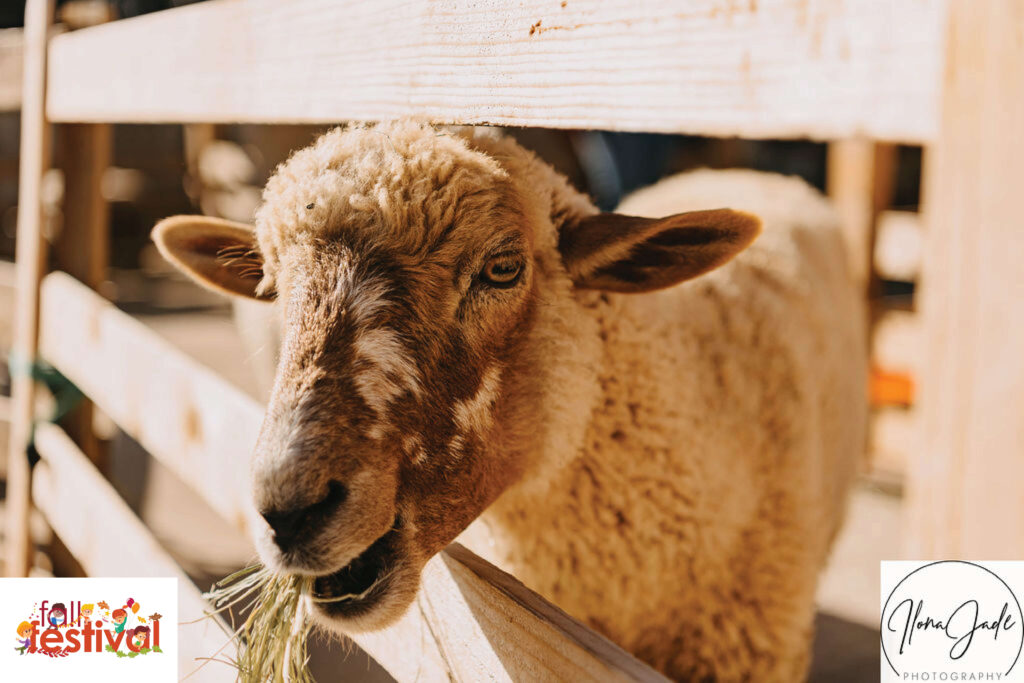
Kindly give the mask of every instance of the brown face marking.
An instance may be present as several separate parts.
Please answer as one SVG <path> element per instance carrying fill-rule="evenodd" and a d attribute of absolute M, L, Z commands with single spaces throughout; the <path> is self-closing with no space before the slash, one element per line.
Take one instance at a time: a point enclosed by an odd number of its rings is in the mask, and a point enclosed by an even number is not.
<path fill-rule="evenodd" d="M 267 186 L 268 200 L 257 219 L 265 274 L 284 308 L 285 332 L 277 378 L 254 464 L 257 506 L 281 508 L 311 506 L 334 484 L 346 487 L 347 497 L 336 513 L 308 532 L 308 542 L 285 558 L 266 537 L 259 545 L 265 560 L 279 567 L 322 575 L 326 590 L 370 591 L 379 601 L 416 585 L 413 577 L 377 596 L 382 587 L 356 586 L 346 571 L 368 574 L 380 557 L 364 557 L 364 553 L 388 553 L 387 566 L 417 575 L 422 563 L 449 542 L 523 471 L 502 436 L 509 413 L 506 374 L 526 347 L 536 307 L 532 222 L 521 210 L 518 193 L 498 165 L 455 141 L 431 141 L 415 151 L 388 144 L 351 156 L 299 151 Z M 498 256 L 521 269 L 513 283 L 500 287 L 480 276 L 487 263 Z M 370 612 L 338 614 L 332 615 L 361 620 Z M 364 135 L 355 146 L 373 144 Z"/>
<path fill-rule="evenodd" d="M 454 414 L 456 427 L 461 435 L 471 434 L 481 437 L 485 436 L 493 421 L 493 409 L 498 396 L 501 369 L 500 365 L 496 364 L 485 369 L 478 389 L 472 398 L 457 402 L 454 407 Z"/>
<path fill-rule="evenodd" d="M 404 393 L 409 391 L 415 399 L 421 392 L 418 367 L 396 332 L 386 328 L 372 328 L 358 332 L 353 343 L 355 358 L 353 373 L 353 382 L 364 402 L 374 413 L 378 420 L 367 433 L 371 438 L 381 439 L 387 428 L 384 423 L 388 417 L 388 409 L 392 402 Z"/>

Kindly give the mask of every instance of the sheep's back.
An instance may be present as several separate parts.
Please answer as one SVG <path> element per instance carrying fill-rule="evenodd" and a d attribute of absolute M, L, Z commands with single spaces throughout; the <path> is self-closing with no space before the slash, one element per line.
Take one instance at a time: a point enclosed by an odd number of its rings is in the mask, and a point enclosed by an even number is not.
<path fill-rule="evenodd" d="M 692 398 L 728 410 L 743 407 L 751 413 L 739 413 L 781 433 L 762 435 L 798 447 L 780 455 L 779 471 L 811 487 L 807 501 L 821 501 L 830 538 L 841 519 L 845 494 L 864 447 L 866 420 L 866 321 L 862 299 L 850 276 L 837 216 L 825 198 L 799 178 L 744 170 L 702 170 L 673 176 L 626 198 L 618 210 L 623 213 L 656 217 L 687 211 L 727 207 L 751 212 L 762 218 L 763 231 L 754 244 L 730 263 L 712 273 L 657 294 L 627 299 L 624 306 L 640 309 L 640 319 L 651 321 L 680 341 L 679 348 L 663 347 L 659 350 L 667 355 L 694 354 L 673 364 L 677 369 L 713 364 L 714 382 L 706 378 Z M 687 382 L 685 368 L 676 381 Z"/>
<path fill-rule="evenodd" d="M 582 452 L 558 473 L 542 496 L 521 486 L 507 492 L 485 514 L 476 548 L 550 599 L 670 675 L 685 679 L 709 676 L 722 679 L 795 680 L 802 676 L 813 621 L 815 583 L 845 505 L 845 495 L 863 445 L 865 414 L 865 339 L 862 305 L 849 276 L 835 216 L 822 197 L 799 180 L 745 171 L 703 171 L 674 177 L 631 196 L 620 211 L 657 217 L 689 210 L 729 207 L 755 212 L 764 222 L 763 234 L 742 255 L 712 273 L 659 292 L 635 295 L 577 291 L 575 300 L 600 330 L 601 358 L 595 367 L 601 394 L 593 409 Z"/>
<path fill-rule="evenodd" d="M 603 537 L 591 563 L 621 570 L 621 588 L 589 587 L 606 592 L 614 609 L 579 606 L 593 623 L 611 624 L 608 631 L 645 659 L 676 673 L 693 674 L 691 653 L 672 654 L 684 643 L 701 641 L 721 623 L 739 630 L 714 637 L 709 653 L 718 675 L 760 669 L 769 679 L 800 677 L 813 617 L 816 580 L 845 508 L 846 494 L 864 446 L 866 414 L 866 355 L 863 305 L 849 275 L 837 219 L 824 198 L 800 180 L 746 171 L 702 171 L 673 177 L 626 199 L 619 211 L 655 217 L 692 210 L 728 207 L 749 211 L 763 218 L 763 234 L 743 253 L 719 270 L 669 289 L 642 295 L 581 295 L 582 304 L 597 317 L 605 350 L 601 381 L 606 397 L 594 411 L 587 450 L 567 485 L 583 526 L 587 515 L 615 510 L 621 537 Z M 664 639 L 669 622 L 679 629 L 677 642 Z M 664 612 L 667 622 L 651 617 Z"/>

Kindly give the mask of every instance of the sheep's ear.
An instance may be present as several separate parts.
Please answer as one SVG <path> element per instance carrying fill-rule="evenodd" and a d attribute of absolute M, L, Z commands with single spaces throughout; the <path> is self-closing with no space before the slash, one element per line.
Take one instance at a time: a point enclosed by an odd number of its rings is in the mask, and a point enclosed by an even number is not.
<path fill-rule="evenodd" d="M 656 219 L 602 212 L 582 219 L 575 225 L 562 231 L 559 246 L 565 266 L 577 287 L 627 293 L 639 293 L 665 288 L 695 277 L 723 265 L 752 243 L 760 232 L 761 220 L 754 215 L 728 208 L 684 213 Z"/>
<path fill-rule="evenodd" d="M 254 231 L 250 226 L 221 219 L 201 216 L 175 216 L 160 221 L 152 230 L 152 237 L 162 255 L 171 263 L 203 287 L 221 293 L 263 300 L 272 300 L 275 293 L 262 291 L 259 286 L 263 276 L 263 261 L 257 249 Z"/>

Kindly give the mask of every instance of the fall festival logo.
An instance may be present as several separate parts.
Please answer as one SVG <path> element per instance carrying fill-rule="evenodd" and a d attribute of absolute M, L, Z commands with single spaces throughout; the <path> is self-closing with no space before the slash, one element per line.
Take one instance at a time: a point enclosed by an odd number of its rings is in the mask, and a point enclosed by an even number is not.
<path fill-rule="evenodd" d="M 54 658 L 92 654 L 124 658 L 134 658 L 142 656 L 164 655 L 160 645 L 160 624 L 163 615 L 155 611 L 145 616 L 138 602 L 129 597 L 122 602 L 110 603 L 104 600 L 86 603 L 81 601 L 54 602 L 43 600 L 34 604 L 28 617 L 16 625 L 16 643 L 14 649 L 20 656 L 43 656 Z"/>

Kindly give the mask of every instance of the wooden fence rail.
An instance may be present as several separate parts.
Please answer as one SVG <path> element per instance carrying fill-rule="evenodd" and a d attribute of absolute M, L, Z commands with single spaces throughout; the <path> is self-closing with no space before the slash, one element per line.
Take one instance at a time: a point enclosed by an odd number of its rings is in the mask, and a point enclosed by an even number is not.
<path fill-rule="evenodd" d="M 790 0 L 764 2 L 649 0 L 533 0 L 511 3 L 500 0 L 382 0 L 374 2 L 323 0 L 215 0 L 66 34 L 52 41 L 47 111 L 51 121 L 327 122 L 417 115 L 436 122 L 654 131 L 753 137 L 837 137 L 858 135 L 920 142 L 936 133 L 945 0 L 860 0 L 853 2 Z"/>
<path fill-rule="evenodd" d="M 244 529 L 248 499 L 248 463 L 262 420 L 263 406 L 223 380 L 216 373 L 180 352 L 156 333 L 124 313 L 67 274 L 56 272 L 47 276 L 42 286 L 40 312 L 40 353 L 91 398 L 94 403 L 182 480 L 190 484 L 220 515 L 240 529 Z"/>
<path fill-rule="evenodd" d="M 162 547 L 119 495 L 69 437 L 58 426 L 45 424 L 37 428 L 35 442 L 42 459 L 33 472 L 32 492 L 37 501 L 54 501 L 51 505 L 40 506 L 45 518 L 89 575 L 109 577 L 178 577 L 179 622 L 197 622 L 180 626 L 178 651 L 179 672 L 183 677 L 216 653 L 219 658 L 235 657 L 235 650 L 226 624 L 218 619 L 203 617 L 211 607 L 201 596 L 200 591 Z"/>

